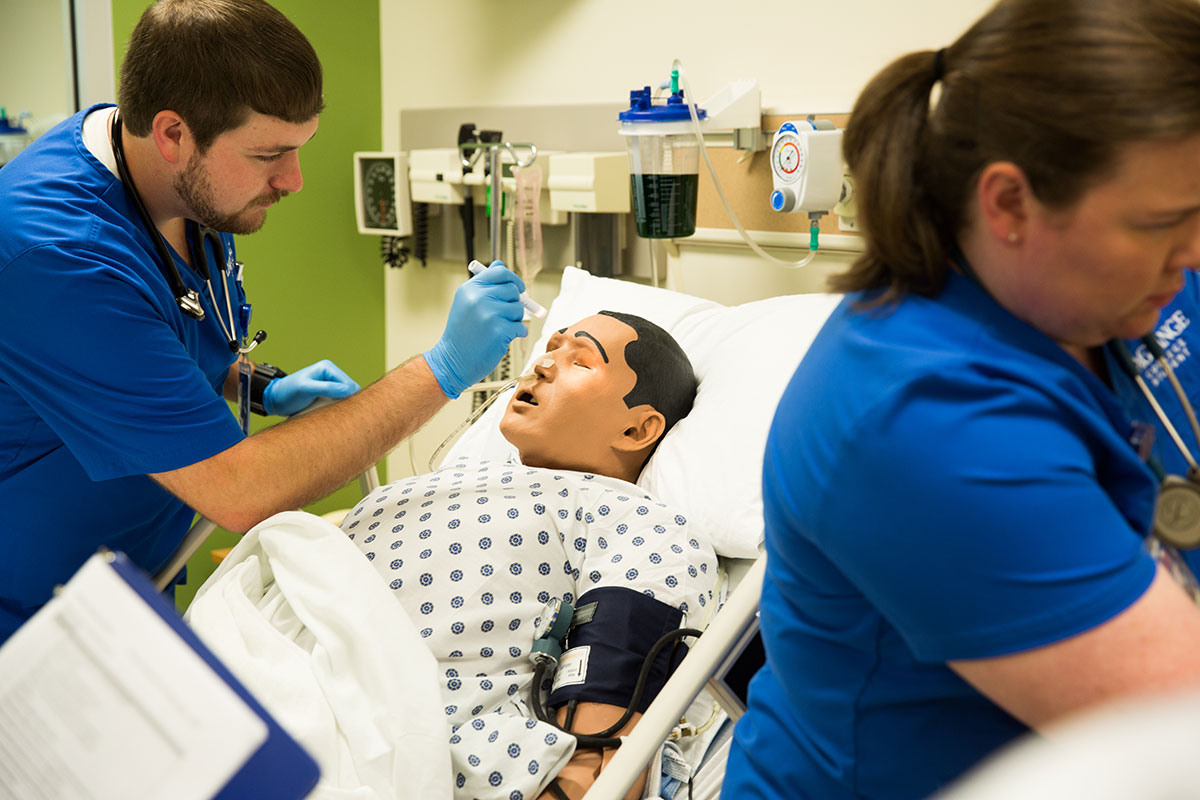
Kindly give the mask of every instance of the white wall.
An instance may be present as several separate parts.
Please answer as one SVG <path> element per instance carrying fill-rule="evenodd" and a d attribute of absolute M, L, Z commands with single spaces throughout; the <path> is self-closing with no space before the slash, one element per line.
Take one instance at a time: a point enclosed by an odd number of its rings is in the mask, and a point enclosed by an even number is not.
<path fill-rule="evenodd" d="M 85 108 L 99 102 L 113 102 L 116 98 L 115 58 L 111 0 L 75 0 L 77 65 L 80 107 Z"/>
<path fill-rule="evenodd" d="M 34 115 L 34 120 L 65 117 L 74 111 L 69 43 L 70 39 L 66 0 L 0 0 L 0 106 L 6 107 L 8 116 L 15 120 L 20 112 L 28 111 Z"/>
<path fill-rule="evenodd" d="M 627 99 L 629 90 L 668 77 L 673 58 L 682 59 L 697 94 L 702 98 L 736 77 L 758 78 L 765 106 L 788 111 L 847 112 L 865 81 L 894 57 L 908 51 L 946 46 L 992 3 L 988 0 L 827 0 L 823 2 L 767 0 L 749 5 L 713 0 L 695 0 L 685 3 L 656 0 L 443 0 L 437 3 L 417 3 L 412 0 L 381 0 L 384 88 L 384 143 L 397 142 L 399 109 L 468 105 L 509 105 L 600 102 Z"/>
<path fill-rule="evenodd" d="M 29 111 L 33 116 L 25 125 L 35 137 L 76 111 L 70 49 L 69 0 L 0 0 L 0 105 L 6 108 L 9 117 L 15 119 L 21 111 Z M 110 0 L 75 0 L 78 91 L 80 107 L 115 99 L 113 38 Z"/>
<path fill-rule="evenodd" d="M 737 77 L 758 78 L 765 110 L 790 114 L 847 112 L 866 80 L 902 52 L 946 46 L 991 5 L 991 0 L 837 0 L 741 4 L 704 0 L 683 3 L 660 0 L 449 0 L 419 4 L 410 0 L 381 0 L 384 148 L 398 149 L 400 109 L 476 106 L 622 102 L 630 90 L 667 79 L 674 58 L 682 59 L 697 98 L 703 99 Z M 787 293 L 820 290 L 824 274 L 848 264 L 853 254 L 835 253 L 820 257 L 804 270 L 785 270 L 756 258 L 744 247 L 684 244 L 668 263 L 667 286 L 730 303 Z M 461 279 L 461 265 L 431 261 L 427 269 L 413 264 L 388 275 L 388 361 L 393 364 L 430 346 L 440 334 L 453 291 Z M 428 454 L 468 411 L 460 400 L 414 438 L 418 469 L 425 470 Z M 532 291 L 543 304 L 553 298 L 559 274 L 550 264 Z M 407 453 L 388 462 L 392 478 L 409 473 Z M 803 253 L 782 251 L 779 255 L 795 259 Z"/>

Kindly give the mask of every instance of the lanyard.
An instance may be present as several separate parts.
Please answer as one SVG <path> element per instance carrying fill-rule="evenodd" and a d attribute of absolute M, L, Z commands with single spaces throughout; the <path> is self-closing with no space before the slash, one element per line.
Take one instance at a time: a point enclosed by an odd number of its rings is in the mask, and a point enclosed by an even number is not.
<path fill-rule="evenodd" d="M 1126 374 L 1137 386 L 1170 436 L 1189 466 L 1189 475 L 1194 474 L 1200 476 L 1200 466 L 1163 409 L 1156 399 L 1137 368 L 1127 345 L 1123 341 L 1114 340 L 1108 344 L 1117 362 Z M 1187 417 L 1196 440 L 1200 443 L 1200 424 L 1197 420 L 1196 413 L 1175 373 L 1158 342 L 1152 334 L 1140 339 L 1164 371 Z"/>

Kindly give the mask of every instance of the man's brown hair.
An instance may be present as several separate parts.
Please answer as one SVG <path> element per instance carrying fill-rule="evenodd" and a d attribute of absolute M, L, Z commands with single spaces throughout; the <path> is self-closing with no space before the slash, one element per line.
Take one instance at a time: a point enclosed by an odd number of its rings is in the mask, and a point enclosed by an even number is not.
<path fill-rule="evenodd" d="M 241 125 L 252 111 L 293 123 L 306 123 L 323 109 L 321 65 L 310 42 L 281 12 L 261 0 L 160 0 L 145 10 L 134 30 L 120 72 L 119 98 L 122 123 L 133 136 L 148 136 L 155 115 L 164 110 L 176 111 L 186 122 L 202 153 L 218 135 Z"/>

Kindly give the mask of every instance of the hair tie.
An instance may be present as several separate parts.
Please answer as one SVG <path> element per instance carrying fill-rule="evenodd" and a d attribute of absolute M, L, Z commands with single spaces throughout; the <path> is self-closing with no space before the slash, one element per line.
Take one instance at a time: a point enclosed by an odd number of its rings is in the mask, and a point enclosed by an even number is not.
<path fill-rule="evenodd" d="M 946 50 L 944 47 L 936 51 L 934 58 L 933 73 L 933 80 L 936 82 L 942 79 L 944 75 L 945 65 L 944 63 Z"/>

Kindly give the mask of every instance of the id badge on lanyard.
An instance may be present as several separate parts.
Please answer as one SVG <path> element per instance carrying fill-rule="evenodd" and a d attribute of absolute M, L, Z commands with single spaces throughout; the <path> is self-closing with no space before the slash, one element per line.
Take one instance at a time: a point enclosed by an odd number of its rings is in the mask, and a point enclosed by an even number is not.
<path fill-rule="evenodd" d="M 252 363 L 245 353 L 240 353 L 237 360 L 238 374 L 238 419 L 244 435 L 249 435 L 250 427 L 250 415 L 251 411 L 250 404 L 251 378 L 253 371 Z"/>
<path fill-rule="evenodd" d="M 238 372 L 238 420 L 244 435 L 249 435 L 250 429 L 251 399 L 251 377 L 253 373 L 253 364 L 247 354 L 265 338 L 265 333 L 261 331 L 248 346 L 247 344 L 248 332 L 252 312 L 250 304 L 246 303 L 242 283 L 244 264 L 234 261 L 232 270 L 241 302 L 239 306 L 238 321 L 241 333 L 242 345 L 238 352 L 237 364 Z"/>

